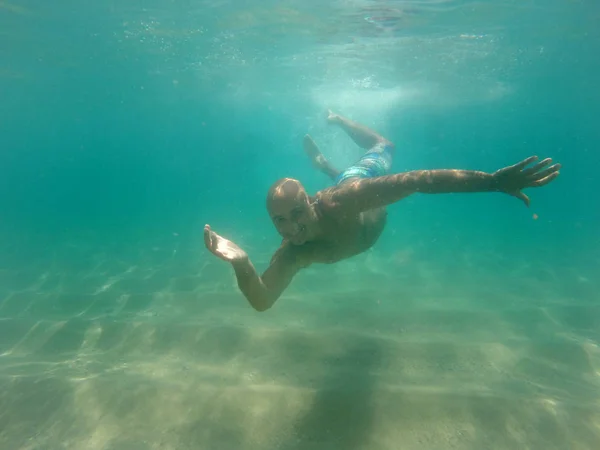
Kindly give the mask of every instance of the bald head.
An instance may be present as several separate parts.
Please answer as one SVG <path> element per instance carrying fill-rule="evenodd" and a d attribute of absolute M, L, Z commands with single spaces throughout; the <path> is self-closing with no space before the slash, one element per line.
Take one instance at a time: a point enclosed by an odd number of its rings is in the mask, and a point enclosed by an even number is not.
<path fill-rule="evenodd" d="M 275 182 L 270 188 L 268 192 L 266 202 L 268 210 L 272 210 L 275 205 L 287 204 L 290 205 L 301 202 L 306 202 L 307 198 L 307 194 L 301 183 L 297 180 L 290 178 L 284 178 Z"/>
<path fill-rule="evenodd" d="M 304 188 L 300 182 L 294 179 L 288 178 L 284 178 L 279 180 L 272 185 L 268 192 L 266 206 L 273 222 L 280 235 L 295 245 L 301 245 L 309 239 L 313 238 L 315 234 L 316 215 L 310 203 L 310 199 Z"/>

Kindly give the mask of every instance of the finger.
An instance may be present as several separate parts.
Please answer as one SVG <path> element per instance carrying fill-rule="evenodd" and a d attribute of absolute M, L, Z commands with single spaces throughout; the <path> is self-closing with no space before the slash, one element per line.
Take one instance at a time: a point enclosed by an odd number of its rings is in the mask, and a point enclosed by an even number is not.
<path fill-rule="evenodd" d="M 204 245 L 206 245 L 206 247 L 210 248 L 210 226 L 208 225 L 204 225 Z"/>
<path fill-rule="evenodd" d="M 205 244 L 208 250 L 212 252 L 214 254 L 218 256 L 216 252 L 216 244 L 215 233 L 211 230 L 209 226 L 206 226 L 204 230 L 204 238 Z"/>
<path fill-rule="evenodd" d="M 555 172 L 550 175 L 546 177 L 536 181 L 530 183 L 529 187 L 540 187 L 546 185 L 555 179 L 559 176 L 559 172 Z"/>
<path fill-rule="evenodd" d="M 520 162 L 514 165 L 507 168 L 507 169 L 517 171 L 519 171 L 526 166 L 533 162 L 537 160 L 539 158 L 536 156 L 532 156 L 528 158 L 527 158 Z"/>
<path fill-rule="evenodd" d="M 528 196 L 522 192 L 521 191 L 517 191 L 517 192 L 510 194 L 524 202 L 525 206 L 528 207 L 530 206 L 530 200 Z"/>
<path fill-rule="evenodd" d="M 552 158 L 547 158 L 536 164 L 530 168 L 523 170 L 523 174 L 524 176 L 528 176 L 533 174 L 537 172 L 544 167 L 548 165 L 548 164 L 552 162 Z"/>
<path fill-rule="evenodd" d="M 561 165 L 560 164 L 556 164 L 544 170 L 533 175 L 532 177 L 534 181 L 542 179 L 556 172 L 558 172 L 561 167 Z"/>
<path fill-rule="evenodd" d="M 537 156 L 532 156 L 516 164 L 501 169 L 496 172 L 496 175 L 501 176 L 503 176 L 507 174 L 507 173 L 516 172 L 520 171 L 523 167 L 532 162 L 536 160 L 537 160 Z"/>
<path fill-rule="evenodd" d="M 203 233 L 205 246 L 209 249 L 211 248 L 211 239 L 210 232 L 211 234 L 210 227 L 207 223 L 207 225 L 205 225 Z"/>

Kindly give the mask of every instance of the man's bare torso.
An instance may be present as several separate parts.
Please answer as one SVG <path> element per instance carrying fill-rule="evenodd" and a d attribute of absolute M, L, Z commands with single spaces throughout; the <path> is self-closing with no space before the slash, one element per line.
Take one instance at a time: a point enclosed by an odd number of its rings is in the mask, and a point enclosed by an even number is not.
<path fill-rule="evenodd" d="M 378 240 L 386 224 L 387 212 L 385 208 L 374 209 L 350 216 L 340 214 L 337 208 L 328 206 L 322 200 L 321 192 L 316 194 L 314 206 L 319 217 L 319 222 L 322 232 L 318 240 L 306 242 L 302 245 L 293 245 L 287 241 L 283 241 L 275 256 L 285 254 L 287 261 L 292 261 L 299 267 L 306 267 L 314 263 L 323 263 L 330 264 L 357 255 L 371 248 Z"/>

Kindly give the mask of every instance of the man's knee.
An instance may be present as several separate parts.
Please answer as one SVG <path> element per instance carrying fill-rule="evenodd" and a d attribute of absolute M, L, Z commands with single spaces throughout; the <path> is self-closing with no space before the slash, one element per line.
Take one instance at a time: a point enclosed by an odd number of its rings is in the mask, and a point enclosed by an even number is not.
<path fill-rule="evenodd" d="M 392 142 L 384 138 L 382 138 L 381 142 L 383 145 L 383 146 L 388 148 L 392 150 L 396 149 L 395 148 L 395 144 Z"/>
<path fill-rule="evenodd" d="M 372 151 L 380 152 L 381 153 L 387 151 L 393 152 L 395 149 L 395 145 L 390 141 L 384 138 L 381 138 L 371 150 Z"/>

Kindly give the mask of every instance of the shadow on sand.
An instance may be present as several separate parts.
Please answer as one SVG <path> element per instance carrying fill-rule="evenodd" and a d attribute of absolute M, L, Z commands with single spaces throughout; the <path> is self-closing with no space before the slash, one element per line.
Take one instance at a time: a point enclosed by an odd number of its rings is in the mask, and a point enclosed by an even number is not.
<path fill-rule="evenodd" d="M 348 450 L 364 448 L 371 435 L 373 416 L 371 397 L 374 385 L 375 374 L 381 358 L 381 350 L 373 339 L 350 341 L 346 352 L 343 356 L 323 361 L 330 368 L 319 386 L 313 403 L 309 411 L 293 425 L 292 434 L 289 441 L 279 448 L 283 450 L 307 450 L 329 448 L 338 448 Z"/>

